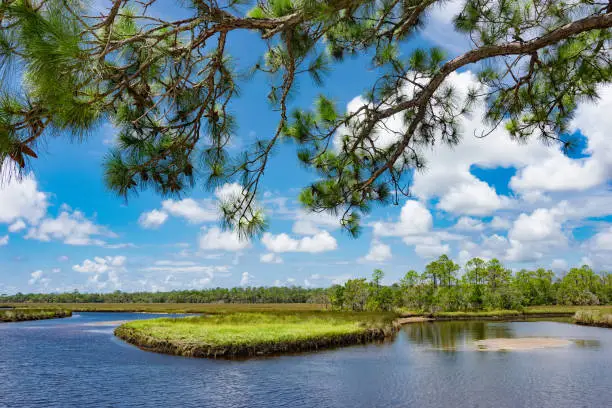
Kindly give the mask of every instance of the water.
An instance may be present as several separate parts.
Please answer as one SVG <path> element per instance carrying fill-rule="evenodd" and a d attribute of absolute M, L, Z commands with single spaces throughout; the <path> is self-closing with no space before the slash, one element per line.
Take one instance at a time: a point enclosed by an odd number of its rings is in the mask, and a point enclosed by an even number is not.
<path fill-rule="evenodd" d="M 441 322 L 407 325 L 393 341 L 378 345 L 358 346 L 315 353 L 240 361 L 194 359 L 144 352 L 113 337 L 113 321 L 148 318 L 152 315 L 128 313 L 80 313 L 72 318 L 22 323 L 0 324 L 0 407 L 343 407 L 573 407 L 612 407 L 612 330 L 572 325 L 560 322 Z M 473 352 L 472 342 L 485 337 L 554 336 L 578 341 L 565 348 L 516 352 Z"/>

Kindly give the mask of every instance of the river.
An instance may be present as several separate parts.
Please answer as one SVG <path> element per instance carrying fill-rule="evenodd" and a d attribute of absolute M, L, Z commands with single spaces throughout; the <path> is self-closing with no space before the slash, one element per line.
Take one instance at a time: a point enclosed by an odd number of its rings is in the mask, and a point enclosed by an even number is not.
<path fill-rule="evenodd" d="M 0 407 L 360 407 L 497 407 L 608 407 L 612 405 L 612 329 L 577 326 L 561 322 L 438 322 L 406 325 L 393 341 L 365 346 L 357 346 L 314 353 L 237 361 L 194 359 L 144 352 L 115 338 L 112 333 L 116 321 L 149 318 L 157 316 L 133 313 L 76 313 L 72 318 L 29 322 L 0 324 Z M 573 340 L 569 347 L 541 350 L 506 352 L 483 352 L 474 350 L 472 341 L 500 337 L 526 337 L 551 336 Z"/>

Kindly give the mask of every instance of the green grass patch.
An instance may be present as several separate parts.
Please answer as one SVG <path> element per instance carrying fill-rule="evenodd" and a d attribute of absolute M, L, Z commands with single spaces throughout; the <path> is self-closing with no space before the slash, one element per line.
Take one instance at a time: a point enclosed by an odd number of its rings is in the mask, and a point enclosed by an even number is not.
<path fill-rule="evenodd" d="M 612 311 L 600 310 L 579 310 L 574 316 L 574 320 L 577 324 L 593 326 L 605 327 L 612 328 Z"/>
<path fill-rule="evenodd" d="M 381 340 L 395 333 L 394 319 L 396 315 L 392 313 L 295 312 L 291 313 L 267 312 L 265 313 L 233 313 L 208 316 L 181 318 L 164 318 L 129 322 L 114 330 L 117 336 L 144 349 L 171 354 L 195 357 L 226 357 L 249 356 L 291 352 L 308 351 L 338 346 L 364 343 L 375 340 Z"/>
<path fill-rule="evenodd" d="M 49 319 L 69 317 L 73 314 L 70 310 L 53 308 L 53 309 L 18 308 L 17 308 L 0 310 L 0 322 L 14 322 Z"/>

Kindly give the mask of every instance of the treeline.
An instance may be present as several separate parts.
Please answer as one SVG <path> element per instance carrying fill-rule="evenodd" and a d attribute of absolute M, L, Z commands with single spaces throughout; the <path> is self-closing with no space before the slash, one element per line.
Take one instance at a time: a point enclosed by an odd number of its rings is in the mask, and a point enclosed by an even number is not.
<path fill-rule="evenodd" d="M 108 293 L 81 293 L 77 291 L 66 293 L 34 294 L 25 294 L 19 293 L 10 296 L 0 295 L 0 303 L 21 303 L 25 302 L 34 303 L 307 303 L 315 301 L 319 301 L 326 289 L 318 288 L 286 287 L 247 287 L 245 288 L 215 288 L 199 290 L 186 290 L 166 292 L 136 292 L 130 293 L 119 291 Z"/>
<path fill-rule="evenodd" d="M 549 305 L 595 305 L 612 303 L 612 274 L 608 273 L 597 274 L 588 266 L 573 268 L 561 278 L 556 278 L 553 271 L 541 268 L 536 270 L 521 270 L 514 273 L 495 258 L 487 262 L 477 257 L 468 261 L 459 276 L 460 266 L 444 255 L 426 266 L 425 271 L 421 273 L 411 270 L 397 283 L 390 286 L 384 286 L 380 284 L 384 274 L 381 270 L 375 270 L 371 280 L 361 279 L 353 279 L 329 289 L 328 294 L 330 307 L 340 310 L 391 310 L 397 307 L 402 307 L 413 310 L 433 312 L 442 311 L 464 311 L 505 309 L 520 310 L 526 306 Z"/>
<path fill-rule="evenodd" d="M 468 261 L 462 271 L 459 265 L 444 255 L 426 265 L 424 272 L 408 271 L 399 282 L 387 286 L 382 284 L 384 272 L 378 268 L 370 279 L 352 279 L 341 285 L 335 285 L 329 288 L 273 287 L 220 288 L 163 292 L 144 292 L 128 293 L 119 291 L 99 294 L 93 293 L 21 294 L 0 296 L 0 302 L 9 303 L 27 302 L 32 303 L 318 303 L 337 310 L 369 311 L 388 310 L 400 307 L 412 310 L 433 312 L 440 311 L 459 311 L 505 309 L 519 310 L 525 306 L 548 305 L 595 305 L 612 303 L 612 273 L 597 274 L 588 266 L 573 268 L 559 279 L 551 270 L 542 269 L 513 271 L 507 268 L 498 259 L 487 261 L 477 258 Z"/>

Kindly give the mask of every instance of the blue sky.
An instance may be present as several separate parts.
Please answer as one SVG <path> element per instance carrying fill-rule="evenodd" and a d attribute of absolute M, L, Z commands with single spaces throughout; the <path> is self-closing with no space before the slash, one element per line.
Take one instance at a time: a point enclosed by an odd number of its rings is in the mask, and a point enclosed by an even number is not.
<path fill-rule="evenodd" d="M 375 209 L 364 221 L 364 232 L 357 240 L 347 236 L 333 216 L 306 214 L 295 201 L 300 188 L 312 180 L 312 175 L 297 165 L 294 146 L 288 143 L 276 150 L 258 199 L 266 209 L 270 227 L 262 239 L 250 242 L 238 241 L 232 233 L 218 229 L 217 199 L 236 187 L 229 184 L 209 193 L 199 185 L 179 198 L 167 199 L 146 191 L 125 203 L 104 187 L 101 161 L 113 142 L 114 128 L 104 123 L 84 144 L 72 143 L 65 137 L 50 139 L 30 173 L 20 180 L 5 180 L 0 187 L 0 293 L 69 291 L 160 290 L 248 285 L 283 285 L 326 286 L 354 277 L 369 276 L 376 266 L 385 270 L 387 283 L 397 280 L 409 269 L 420 269 L 434 257 L 446 253 L 462 264 L 472 256 L 497 257 L 512 268 L 543 266 L 560 273 L 574 265 L 586 263 L 599 270 L 612 268 L 612 195 L 610 191 L 612 168 L 612 149 L 606 138 L 612 127 L 612 88 L 602 89 L 602 99 L 596 104 L 580 106 L 571 128 L 582 144 L 570 157 L 563 155 L 556 146 L 547 147 L 534 140 L 524 145 L 513 144 L 501 128 L 484 139 L 474 138 L 474 132 L 485 128 L 477 111 L 463 122 L 464 142 L 452 150 L 443 146 L 427 152 L 428 170 L 415 176 L 411 199 L 403 199 L 399 205 Z M 332 97 L 341 107 L 359 104 L 359 96 L 377 76 L 369 67 L 367 56 L 358 56 L 336 67 L 321 89 L 314 86 L 308 78 L 303 78 L 291 104 L 307 108 L 320 92 Z M 271 135 L 279 119 L 266 102 L 268 84 L 263 76 L 242 84 L 242 96 L 232 105 L 240 124 L 233 150 L 237 152 L 256 138 Z M 410 46 L 440 45 L 453 55 L 466 47 L 463 39 L 450 35 L 450 17 L 457 4 L 451 1 L 445 9 L 435 9 L 425 29 Z M 263 51 L 263 45 L 254 34 L 244 33 L 229 38 L 236 64 L 244 66 Z M 448 78 L 459 89 L 464 89 L 475 80 L 469 70 Z"/>

